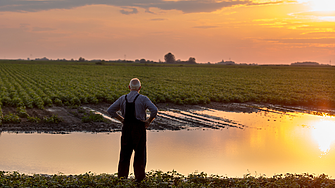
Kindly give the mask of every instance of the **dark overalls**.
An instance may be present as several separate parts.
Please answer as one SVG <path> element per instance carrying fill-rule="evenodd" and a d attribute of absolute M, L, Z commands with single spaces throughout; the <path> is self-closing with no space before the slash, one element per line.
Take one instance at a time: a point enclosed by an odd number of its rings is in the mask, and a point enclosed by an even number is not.
<path fill-rule="evenodd" d="M 123 122 L 121 141 L 121 147 L 119 164 L 118 169 L 118 177 L 120 178 L 122 177 L 127 179 L 129 171 L 130 160 L 133 150 L 135 151 L 134 162 L 133 166 L 136 180 L 139 182 L 143 180 L 145 176 L 146 156 L 146 134 L 145 123 L 137 119 L 136 120 L 135 102 L 139 94 L 138 94 L 132 103 L 129 103 L 127 99 L 127 94 L 125 97 L 126 103 L 124 123 Z"/>

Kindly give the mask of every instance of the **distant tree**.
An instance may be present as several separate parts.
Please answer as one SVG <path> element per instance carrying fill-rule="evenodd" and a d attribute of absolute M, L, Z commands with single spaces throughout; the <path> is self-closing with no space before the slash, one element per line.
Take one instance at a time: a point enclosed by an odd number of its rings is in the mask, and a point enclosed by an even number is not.
<path fill-rule="evenodd" d="M 140 62 L 141 63 L 146 63 L 146 60 L 145 59 L 141 59 Z"/>
<path fill-rule="evenodd" d="M 194 57 L 190 57 L 188 61 L 190 63 L 196 63 L 196 61 Z"/>
<path fill-rule="evenodd" d="M 102 60 L 95 63 L 98 65 L 104 65 L 105 64 L 105 60 Z"/>
<path fill-rule="evenodd" d="M 299 62 L 291 63 L 291 65 L 296 66 L 311 65 L 316 66 L 321 65 L 319 63 L 315 62 L 306 61 L 304 62 Z"/>
<path fill-rule="evenodd" d="M 176 59 L 175 61 L 175 56 L 171 53 L 170 52 L 164 56 L 165 62 L 168 63 L 175 63 Z"/>
<path fill-rule="evenodd" d="M 84 62 L 85 60 L 85 59 L 81 57 L 77 60 L 80 62 Z"/>

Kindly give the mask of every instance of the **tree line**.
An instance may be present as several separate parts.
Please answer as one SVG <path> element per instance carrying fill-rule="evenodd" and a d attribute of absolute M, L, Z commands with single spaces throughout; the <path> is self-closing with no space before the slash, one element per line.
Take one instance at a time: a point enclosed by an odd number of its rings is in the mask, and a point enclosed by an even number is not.
<path fill-rule="evenodd" d="M 168 53 L 167 53 L 164 57 L 166 63 L 184 63 L 195 64 L 196 62 L 195 58 L 194 57 L 190 57 L 188 61 L 183 61 L 177 60 L 176 62 L 176 59 L 174 55 L 170 52 Z"/>
<path fill-rule="evenodd" d="M 161 61 L 157 62 L 149 60 L 143 59 L 145 58 L 139 59 L 134 60 L 136 61 L 129 60 L 123 59 L 125 60 L 118 59 L 120 60 L 112 60 L 106 61 L 102 59 L 86 60 L 85 58 L 81 57 L 79 57 L 78 60 L 70 59 L 72 60 L 60 59 L 55 60 L 58 61 L 70 61 L 75 62 L 73 61 L 82 62 L 88 61 L 92 62 L 96 62 L 100 64 L 102 64 L 106 62 L 115 62 L 138 63 L 164 63 L 164 62 Z M 164 56 L 165 63 L 174 63 L 183 64 L 196 64 L 196 60 L 194 57 L 190 57 L 187 61 L 181 61 L 180 59 L 176 60 L 175 55 L 170 52 Z M 45 57 L 43 58 L 36 58 L 35 61 L 56 61 Z M 26 60 L 30 60 L 29 58 Z M 33 61 L 32 59 L 31 61 Z"/>

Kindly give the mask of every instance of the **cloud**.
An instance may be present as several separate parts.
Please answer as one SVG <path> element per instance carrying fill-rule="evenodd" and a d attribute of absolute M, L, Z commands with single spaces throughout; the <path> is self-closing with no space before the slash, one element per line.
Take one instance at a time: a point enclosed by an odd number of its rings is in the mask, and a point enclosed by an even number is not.
<path fill-rule="evenodd" d="M 168 19 L 160 18 L 153 18 L 155 19 L 151 19 L 151 21 L 164 21 Z"/>
<path fill-rule="evenodd" d="M 119 11 L 123 14 L 129 15 L 130 14 L 134 14 L 138 13 L 138 10 L 136 8 L 132 8 L 132 10 L 130 11 L 125 10 L 121 10 Z"/>
<path fill-rule="evenodd" d="M 148 9 L 150 8 L 146 9 L 145 13 L 146 12 L 147 13 L 156 14 Z"/>
<path fill-rule="evenodd" d="M 292 13 L 289 15 L 294 16 L 335 16 L 335 11 L 309 11 L 307 12 L 302 12 Z"/>
<path fill-rule="evenodd" d="M 212 28 L 216 28 L 219 26 L 195 26 L 192 28 L 196 28 L 207 29 Z"/>
<path fill-rule="evenodd" d="M 70 9 L 75 7 L 82 6 L 90 4 L 94 4 L 92 3 L 85 3 L 86 0 L 81 1 L 73 0 L 62 1 L 52 0 L 43 0 L 45 1 L 32 0 L 28 1 L 24 0 L 3 0 L 1 1 L 0 2 L 0 11 L 4 11 L 23 12 L 33 12 L 45 10 L 56 9 Z"/>
<path fill-rule="evenodd" d="M 335 42 L 335 38 L 331 38 L 327 37 L 328 38 L 311 38 L 301 39 L 297 38 L 281 39 L 265 39 L 265 41 L 272 42 L 284 43 L 291 44 L 324 44 L 334 44 Z"/>
<path fill-rule="evenodd" d="M 33 27 L 33 31 L 50 31 L 55 30 L 57 29 L 46 27 Z"/>
<path fill-rule="evenodd" d="M 177 10 L 181 11 L 185 13 L 202 12 L 210 12 L 221 9 L 225 7 L 229 7 L 237 5 L 256 5 L 250 0 L 226 0 L 222 1 L 208 0 L 184 0 L 176 1 L 154 0 L 96 0 L 94 1 L 88 0 L 30 0 L 0 0 L 0 12 L 8 11 L 19 12 L 33 12 L 45 10 L 56 9 L 69 9 L 89 5 L 106 5 L 117 6 L 123 8 L 128 7 L 145 8 L 148 12 L 149 8 L 158 8 L 164 10 Z M 122 9 L 120 12 L 124 14 L 133 14 L 137 13 L 137 9 L 131 8 L 134 10 L 129 11 Z"/>
<path fill-rule="evenodd" d="M 268 5 L 281 4 L 287 2 L 285 1 L 272 1 L 258 2 L 249 1 L 248 5 Z M 288 2 L 290 2 L 289 0 Z"/>
<path fill-rule="evenodd" d="M 225 7 L 230 7 L 236 5 L 244 5 L 248 3 L 250 1 L 223 1 L 219 2 L 206 0 L 194 0 L 190 1 L 162 1 L 154 6 L 163 10 L 179 10 L 185 13 L 202 12 L 210 12 L 215 11 L 221 9 Z"/>

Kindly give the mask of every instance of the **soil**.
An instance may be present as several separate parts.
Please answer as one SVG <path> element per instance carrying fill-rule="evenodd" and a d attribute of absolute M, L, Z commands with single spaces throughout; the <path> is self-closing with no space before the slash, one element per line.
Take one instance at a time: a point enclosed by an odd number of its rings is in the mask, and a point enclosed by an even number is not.
<path fill-rule="evenodd" d="M 87 104 L 80 107 L 59 106 L 45 107 L 44 110 L 35 108 L 31 109 L 26 109 L 29 116 L 41 119 L 45 117 L 51 117 L 52 115 L 56 115 L 61 119 L 61 123 L 47 123 L 42 121 L 38 123 L 29 122 L 27 118 L 21 118 L 21 123 L 3 123 L 0 127 L 0 132 L 22 132 L 27 133 L 40 132 L 60 134 L 65 134 L 71 132 L 110 132 L 121 131 L 122 126 L 121 123 L 116 120 L 106 117 L 108 116 L 107 110 L 110 105 L 109 103 L 100 103 L 98 104 Z M 230 103 L 226 104 L 213 102 L 209 104 L 199 105 L 179 105 L 168 103 L 163 103 L 157 104 L 159 111 L 157 117 L 147 130 L 176 130 L 187 129 L 191 127 L 204 128 L 210 128 L 214 129 L 223 128 L 227 126 L 234 127 L 243 127 L 243 125 L 239 125 L 229 120 L 210 118 L 196 114 L 183 113 L 192 110 L 202 110 L 205 108 L 225 111 L 249 113 L 256 112 L 260 110 L 272 109 L 280 111 L 293 111 L 306 112 L 314 114 L 321 114 L 328 113 L 328 115 L 335 115 L 335 110 L 298 107 L 277 106 L 266 104 L 238 103 Z M 101 122 L 83 122 L 82 120 L 91 110 L 102 113 L 106 118 Z M 17 109 L 13 107 L 3 107 L 2 110 L 4 115 L 11 113 L 17 113 Z"/>

